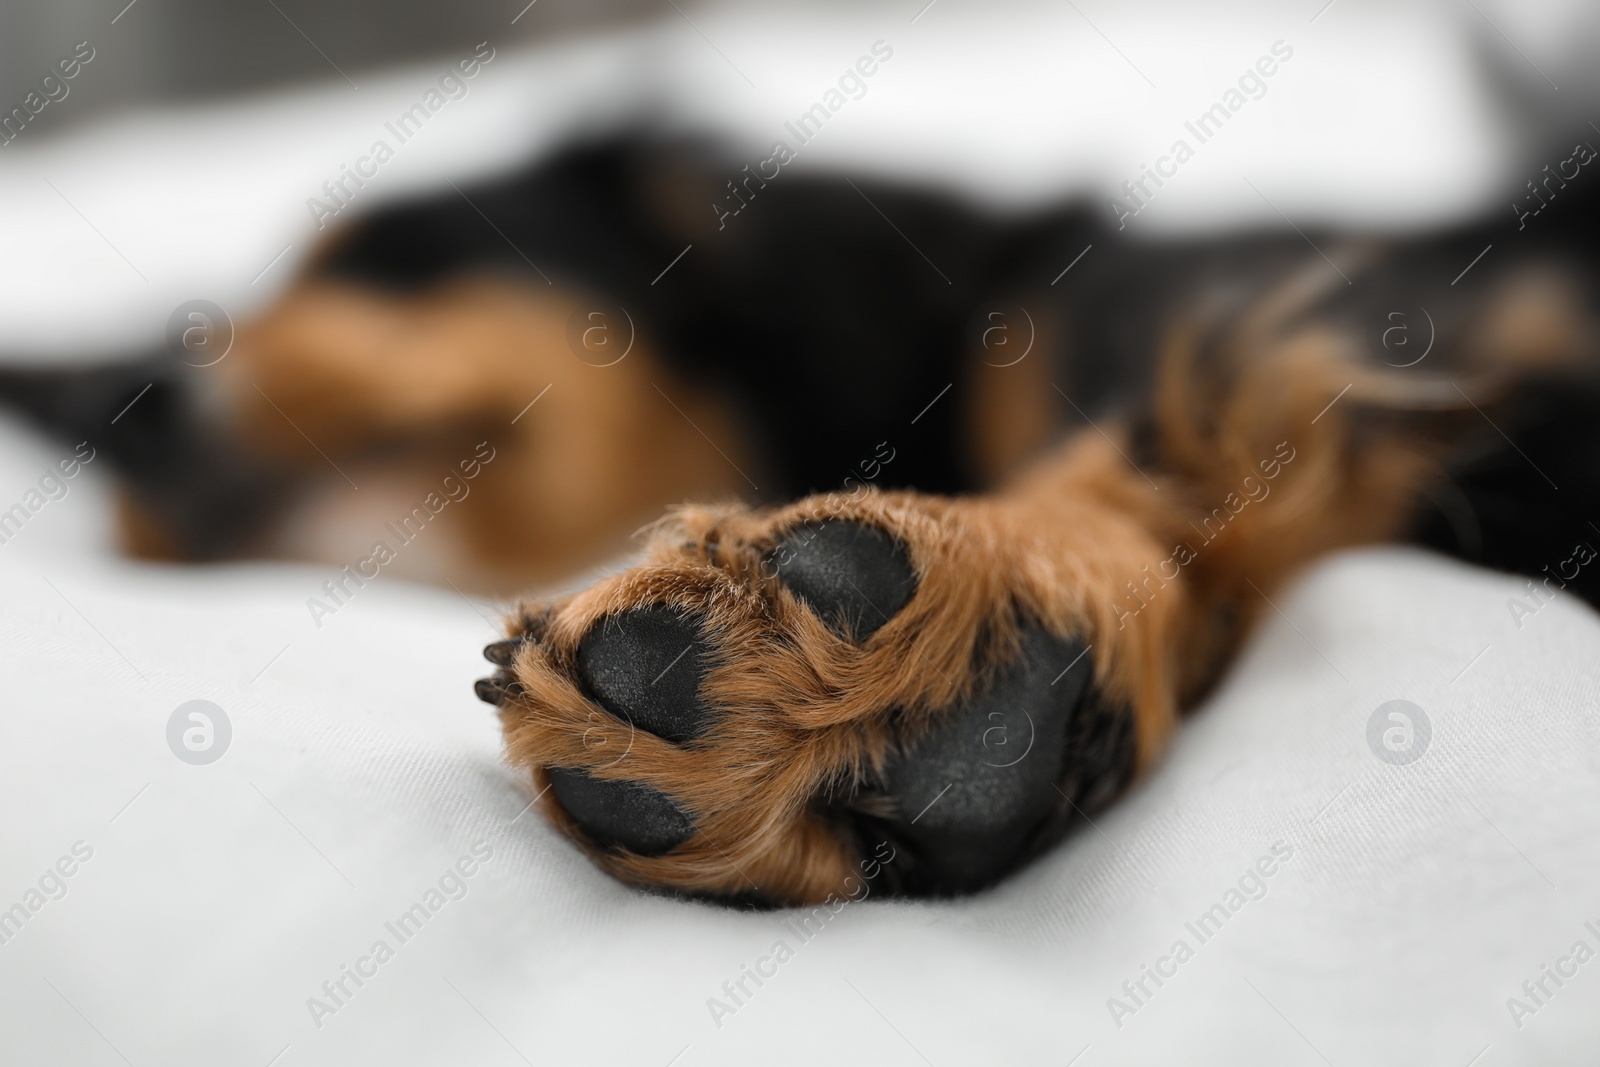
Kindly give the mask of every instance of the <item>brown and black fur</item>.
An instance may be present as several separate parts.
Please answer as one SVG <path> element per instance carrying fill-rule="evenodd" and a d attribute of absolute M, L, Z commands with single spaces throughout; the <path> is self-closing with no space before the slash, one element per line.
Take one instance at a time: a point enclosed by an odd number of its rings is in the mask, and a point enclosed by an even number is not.
<path fill-rule="evenodd" d="M 466 552 L 440 575 L 502 594 L 609 557 L 652 514 L 636 564 L 573 595 L 524 603 L 490 656 L 502 669 L 478 691 L 499 707 L 510 762 L 528 769 L 551 821 L 621 879 L 694 894 L 805 904 L 846 892 L 873 856 L 894 853 L 892 888 L 917 894 L 974 890 L 1006 874 L 1154 764 L 1182 712 L 1206 692 L 1283 582 L 1314 558 L 1342 547 L 1409 540 L 1549 583 L 1549 568 L 1598 536 L 1600 375 L 1594 197 L 1569 195 L 1533 225 L 1494 224 L 1431 236 L 1261 234 L 1209 241 L 1137 242 L 1077 208 L 1002 220 L 931 193 L 820 176 L 782 175 L 721 228 L 712 205 L 736 170 L 704 147 L 628 137 L 579 147 L 531 171 L 470 192 L 384 210 L 340 236 L 279 304 L 246 328 L 214 384 L 232 432 L 191 414 L 185 367 L 10 379 L 9 391 L 62 432 L 92 438 L 124 466 L 131 543 L 148 554 L 203 559 L 269 551 L 270 516 L 329 465 L 436 464 L 484 439 L 510 458 L 452 520 Z M 1091 678 L 1058 713 L 1067 740 L 1046 803 L 1009 818 L 1005 849 L 960 865 L 890 786 L 913 760 L 1034 653 L 1082 649 Z M 601 698 L 585 642 L 646 617 L 688 637 L 696 665 L 695 728 L 672 738 Z M 783 570 L 795 534 L 831 524 L 885 540 L 905 563 L 906 593 L 867 628 L 829 614 Z M 639 346 L 623 361 L 600 367 L 571 350 L 569 325 L 586 307 L 627 308 Z M 677 828 L 664 847 L 632 848 L 572 812 L 579 799 L 606 820 L 635 800 Z M 101 418 L 156 375 L 164 389 L 120 429 Z M 991 344 L 995 310 L 1035 345 L 1020 361 Z M 1600 582 L 1594 569 L 1555 581 L 1595 603 Z M 1386 347 L 1394 312 L 1408 316 L 1411 348 Z M 1065 691 L 1038 686 L 1039 711 Z"/>

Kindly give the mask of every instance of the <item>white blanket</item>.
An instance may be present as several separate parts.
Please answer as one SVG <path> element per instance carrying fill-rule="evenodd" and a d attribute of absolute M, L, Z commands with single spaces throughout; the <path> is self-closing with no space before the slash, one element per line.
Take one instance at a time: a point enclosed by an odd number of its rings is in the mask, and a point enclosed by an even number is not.
<path fill-rule="evenodd" d="M 325 575 L 294 565 L 167 569 L 64 554 L 44 524 L 94 506 L 93 466 L 0 552 L 0 675 L 5 681 L 0 787 L 0 1045 L 5 1063 L 269 1064 L 442 1063 L 1001 1063 L 1202 1063 L 1467 1064 L 1583 1063 L 1600 1037 L 1600 964 L 1569 959 L 1576 942 L 1600 949 L 1600 835 L 1596 835 L 1600 626 L 1585 606 L 1556 600 L 1517 622 L 1507 605 L 1522 583 L 1400 549 L 1353 554 L 1324 564 L 1287 594 L 1220 691 L 1189 723 L 1157 773 L 1111 812 L 992 894 L 952 903 L 855 902 L 832 914 L 744 914 L 650 897 L 612 882 L 544 824 L 499 756 L 497 724 L 469 688 L 492 627 L 457 594 L 377 582 L 317 629 L 305 605 Z M 1369 718 L 1390 700 L 1413 701 L 1432 726 L 1424 756 L 1406 765 L 1382 761 L 1369 743 Z M 174 714 L 194 700 L 211 701 L 210 725 Z M 1574 972 L 1558 987 L 1543 966 Z"/>

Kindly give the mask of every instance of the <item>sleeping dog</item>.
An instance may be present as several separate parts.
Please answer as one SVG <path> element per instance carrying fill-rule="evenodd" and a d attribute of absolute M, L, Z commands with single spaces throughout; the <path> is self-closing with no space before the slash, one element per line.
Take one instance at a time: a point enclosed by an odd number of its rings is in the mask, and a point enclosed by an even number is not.
<path fill-rule="evenodd" d="M 1565 587 L 1594 602 L 1600 394 L 1593 197 L 1547 186 L 1548 206 L 1436 235 L 1253 233 L 1222 239 L 1138 241 L 1086 205 L 1004 217 L 926 190 L 803 171 L 765 179 L 705 143 L 633 133 L 576 144 L 520 173 L 378 211 L 337 233 L 278 303 L 240 329 L 213 367 L 168 355 L 85 371 L 12 369 L 0 381 L 5 398 L 72 442 L 89 441 L 119 471 L 124 543 L 138 556 L 187 560 L 289 555 L 346 564 L 329 595 L 370 578 L 372 533 L 414 523 L 420 548 L 389 552 L 399 571 L 503 596 L 603 562 L 636 540 L 637 559 L 580 590 L 520 602 L 476 692 L 499 710 L 509 762 L 524 770 L 552 823 L 618 878 L 687 895 L 766 904 L 806 904 L 849 892 L 869 868 L 882 892 L 942 896 L 989 887 L 1112 800 L 1157 760 L 1181 713 L 1203 697 L 1285 581 L 1317 556 L 1343 547 L 1405 540 L 1526 576 L 1536 603 Z"/>

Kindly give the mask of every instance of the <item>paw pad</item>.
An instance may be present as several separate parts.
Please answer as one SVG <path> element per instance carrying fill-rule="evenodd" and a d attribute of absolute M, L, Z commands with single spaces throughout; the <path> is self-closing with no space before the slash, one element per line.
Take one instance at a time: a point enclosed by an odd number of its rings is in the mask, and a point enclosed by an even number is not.
<path fill-rule="evenodd" d="M 1068 753 L 1067 741 L 1089 683 L 1090 667 L 1082 658 L 1087 646 L 1080 640 L 1059 640 L 1035 625 L 1024 630 L 1021 659 L 1000 672 L 985 693 L 954 709 L 930 731 L 917 734 L 885 770 L 884 791 L 895 800 L 899 815 L 885 827 L 914 848 L 919 864 L 916 891 L 930 893 L 969 892 L 993 883 L 1024 860 L 1044 823 L 1062 802 L 1057 787 Z"/>
<path fill-rule="evenodd" d="M 577 669 L 582 684 L 590 696 L 613 715 L 678 745 L 700 736 L 712 720 L 712 712 L 699 693 L 708 665 L 707 644 L 695 620 L 664 606 L 650 606 L 602 619 L 584 636 L 577 649 Z"/>
<path fill-rule="evenodd" d="M 833 632 L 849 640 L 864 640 L 892 618 L 910 600 L 916 589 L 916 576 L 905 545 L 876 527 L 856 522 L 836 520 L 804 524 L 789 532 L 771 556 L 777 577 L 813 610 Z"/>
<path fill-rule="evenodd" d="M 694 822 L 677 804 L 659 790 L 640 783 L 598 778 L 576 769 L 549 767 L 547 771 L 552 791 L 564 809 L 599 846 L 607 848 L 621 848 L 646 857 L 659 855 L 679 845 L 694 833 Z"/>

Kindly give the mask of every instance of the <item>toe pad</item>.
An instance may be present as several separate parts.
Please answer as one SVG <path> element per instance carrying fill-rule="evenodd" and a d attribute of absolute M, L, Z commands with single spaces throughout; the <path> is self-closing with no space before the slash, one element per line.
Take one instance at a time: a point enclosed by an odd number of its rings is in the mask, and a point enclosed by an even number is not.
<path fill-rule="evenodd" d="M 905 545 L 876 527 L 854 522 L 832 520 L 801 525 L 788 533 L 772 555 L 778 578 L 808 605 L 835 633 L 847 639 L 864 640 L 891 619 L 910 599 L 916 588 L 916 577 Z"/>
<path fill-rule="evenodd" d="M 584 636 L 577 650 L 578 674 L 589 695 L 616 717 L 679 745 L 699 736 L 710 723 L 713 714 L 699 693 L 708 665 L 708 648 L 698 625 L 691 619 L 665 606 L 650 606 L 603 619 Z"/>
<path fill-rule="evenodd" d="M 622 848 L 642 856 L 655 856 L 671 850 L 693 834 L 693 821 L 679 806 L 659 790 L 639 783 L 598 778 L 576 769 L 552 767 L 547 769 L 551 789 L 563 807 L 596 843 L 607 848 Z"/>

